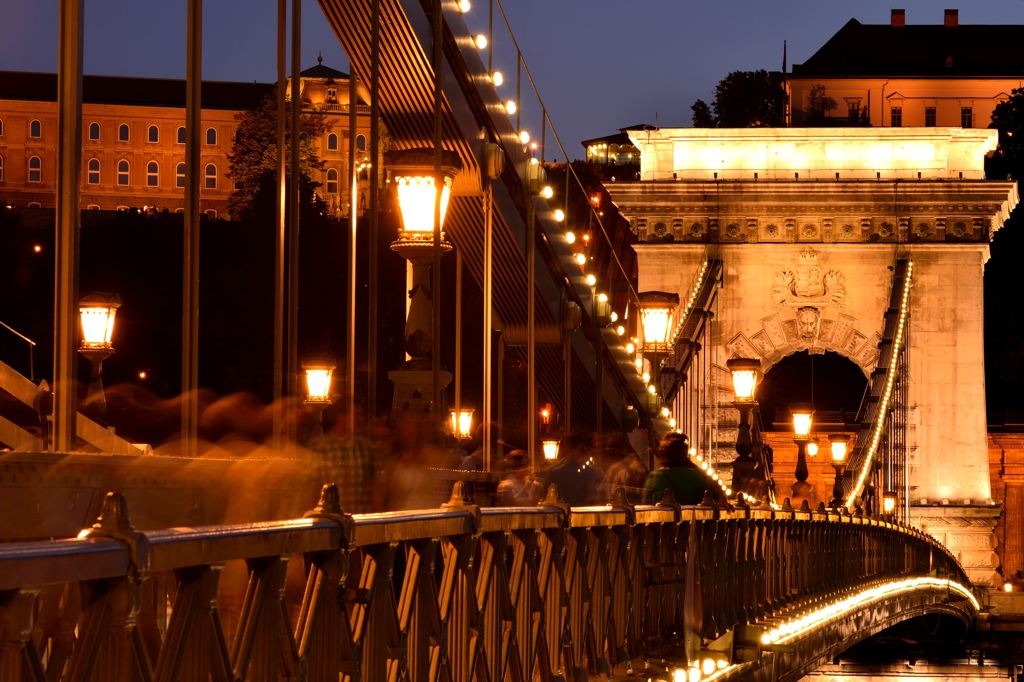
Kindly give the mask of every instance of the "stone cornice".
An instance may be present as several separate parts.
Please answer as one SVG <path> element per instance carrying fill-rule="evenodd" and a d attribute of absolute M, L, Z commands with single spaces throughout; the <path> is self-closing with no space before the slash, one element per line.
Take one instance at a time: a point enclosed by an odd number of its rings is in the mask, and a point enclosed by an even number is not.
<path fill-rule="evenodd" d="M 618 182 L 605 184 L 614 201 L 640 241 L 688 243 L 830 243 L 834 242 L 889 243 L 944 243 L 989 242 L 1018 202 L 1017 183 L 1010 181 L 798 181 L 741 181 Z"/>

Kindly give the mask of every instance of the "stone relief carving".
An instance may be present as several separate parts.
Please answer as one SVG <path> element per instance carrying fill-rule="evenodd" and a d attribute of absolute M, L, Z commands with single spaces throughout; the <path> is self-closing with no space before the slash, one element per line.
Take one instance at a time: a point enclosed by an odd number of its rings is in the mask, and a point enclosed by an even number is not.
<path fill-rule="evenodd" d="M 730 238 L 734 239 L 740 236 L 740 229 L 739 225 L 735 223 L 732 223 L 727 226 L 726 231 L 726 236 Z"/>
<path fill-rule="evenodd" d="M 953 232 L 955 237 L 960 238 L 964 237 L 966 235 L 967 229 L 966 223 L 961 221 L 957 221 L 953 227 Z"/>
<path fill-rule="evenodd" d="M 817 261 L 817 254 L 809 249 L 800 254 L 799 262 L 794 269 L 781 272 L 775 275 L 772 293 L 773 308 L 777 309 L 787 306 L 803 307 L 808 306 L 822 306 L 846 307 L 842 300 L 846 295 L 845 278 L 839 270 L 830 270 L 824 273 Z"/>
<path fill-rule="evenodd" d="M 779 229 L 775 224 L 770 224 L 765 227 L 765 233 L 767 237 L 773 238 L 777 238 L 779 234 Z"/>
<path fill-rule="evenodd" d="M 927 223 L 921 222 L 916 227 L 916 233 L 919 238 L 924 238 L 928 236 L 929 232 L 929 227 Z"/>
<path fill-rule="evenodd" d="M 894 231 L 892 223 L 887 222 L 883 222 L 879 228 L 879 233 L 881 237 L 886 238 L 891 237 Z"/>
<path fill-rule="evenodd" d="M 798 309 L 797 314 L 797 323 L 800 339 L 807 343 L 811 343 L 816 340 L 818 335 L 821 315 L 819 310 L 814 307 L 803 307 Z"/>
<path fill-rule="evenodd" d="M 698 223 L 694 222 L 690 227 L 689 231 L 691 238 L 699 238 L 702 236 L 703 232 L 702 226 Z"/>
<path fill-rule="evenodd" d="M 805 224 L 803 228 L 803 236 L 806 238 L 812 238 L 817 236 L 818 231 L 816 226 L 812 224 Z"/>
<path fill-rule="evenodd" d="M 844 224 L 841 229 L 841 233 L 844 238 L 850 238 L 854 236 L 854 229 L 853 225 L 849 224 Z"/>

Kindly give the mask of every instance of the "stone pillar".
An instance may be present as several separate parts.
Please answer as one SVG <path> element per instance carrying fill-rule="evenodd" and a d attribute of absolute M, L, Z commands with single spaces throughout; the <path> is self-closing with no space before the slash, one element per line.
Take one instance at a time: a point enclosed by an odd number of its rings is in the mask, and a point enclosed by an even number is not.
<path fill-rule="evenodd" d="M 947 505 L 989 505 L 992 497 L 988 466 L 983 323 L 983 283 L 984 265 L 989 256 L 988 244 L 916 244 L 913 252 L 914 266 L 909 339 L 910 361 L 909 402 L 916 410 L 914 434 L 908 445 L 917 452 L 910 464 L 911 502 L 919 505 L 924 498 L 930 504 L 948 500 Z"/>
<path fill-rule="evenodd" d="M 973 584 L 990 585 L 1001 584 L 995 569 L 1000 562 L 995 551 L 996 539 L 993 532 L 1001 512 L 1000 508 L 994 505 L 960 506 L 939 504 L 928 506 L 912 506 L 910 510 L 910 523 L 923 530 L 944 544 L 959 559 Z"/>

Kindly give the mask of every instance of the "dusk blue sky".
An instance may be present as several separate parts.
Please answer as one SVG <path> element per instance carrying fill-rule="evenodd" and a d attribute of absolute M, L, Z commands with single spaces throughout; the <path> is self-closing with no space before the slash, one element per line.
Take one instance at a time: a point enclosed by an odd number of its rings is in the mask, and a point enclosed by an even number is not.
<path fill-rule="evenodd" d="M 781 69 L 783 39 L 788 41 L 789 64 L 802 62 L 852 17 L 866 23 L 888 23 L 891 7 L 905 7 L 908 23 L 941 24 L 944 8 L 956 2 L 902 2 L 811 0 L 776 2 L 748 0 L 716 0 L 707 3 L 684 0 L 506 0 L 505 9 L 561 139 L 574 157 L 584 155 L 578 141 L 615 132 L 617 127 L 656 120 L 663 126 L 690 126 L 690 106 L 697 97 L 711 100 L 715 83 L 732 70 Z M 86 0 L 85 65 L 86 73 L 133 76 L 183 77 L 185 69 L 185 0 Z M 204 20 L 204 79 L 266 82 L 275 80 L 275 0 L 206 0 Z M 0 30 L 0 70 L 55 71 L 57 63 L 57 0 L 6 0 Z M 348 71 L 345 55 L 316 2 L 303 2 L 303 69 L 315 64 L 317 53 L 322 51 L 325 65 Z M 960 23 L 1024 23 L 1024 3 L 1020 0 L 988 0 L 960 4 Z M 504 90 L 514 97 L 514 54 L 495 17 L 495 62 L 507 77 Z M 487 0 L 475 0 L 467 21 L 473 30 L 486 30 Z M 526 102 L 524 127 L 539 127 L 536 105 Z"/>

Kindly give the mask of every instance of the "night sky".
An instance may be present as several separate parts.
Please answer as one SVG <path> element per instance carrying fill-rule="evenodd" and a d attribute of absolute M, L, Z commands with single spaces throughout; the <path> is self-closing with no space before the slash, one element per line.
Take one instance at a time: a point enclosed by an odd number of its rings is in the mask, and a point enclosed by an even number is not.
<path fill-rule="evenodd" d="M 690 106 L 696 98 L 711 100 L 715 83 L 732 70 L 781 69 L 783 39 L 788 41 L 789 64 L 803 62 L 852 17 L 866 23 L 888 23 L 892 6 L 907 8 L 907 23 L 941 24 L 944 7 L 957 6 L 957 2 L 885 2 L 866 0 L 850 3 L 816 0 L 781 2 L 722 0 L 701 3 L 678 0 L 505 0 L 506 13 L 561 139 L 574 158 L 584 154 L 578 141 L 615 132 L 618 127 L 658 121 L 662 126 L 690 126 Z M 184 78 L 186 3 L 153 0 L 86 0 L 85 71 L 91 74 Z M 274 81 L 276 3 L 272 0 L 207 0 L 204 17 L 204 77 L 210 80 Z M 0 30 L 0 70 L 55 71 L 57 64 L 57 1 L 9 1 L 5 3 Z M 318 51 L 322 51 L 325 64 L 347 72 L 347 59 L 316 3 L 306 0 L 303 27 L 303 69 L 315 64 Z M 990 0 L 960 4 L 960 23 L 1024 23 L 1024 3 L 1019 0 Z M 495 10 L 495 67 L 505 71 L 507 96 L 514 96 L 515 54 Z M 487 1 L 475 0 L 466 21 L 472 30 L 486 30 Z M 523 84 L 524 128 L 537 130 L 539 107 L 527 100 L 528 85 Z"/>

